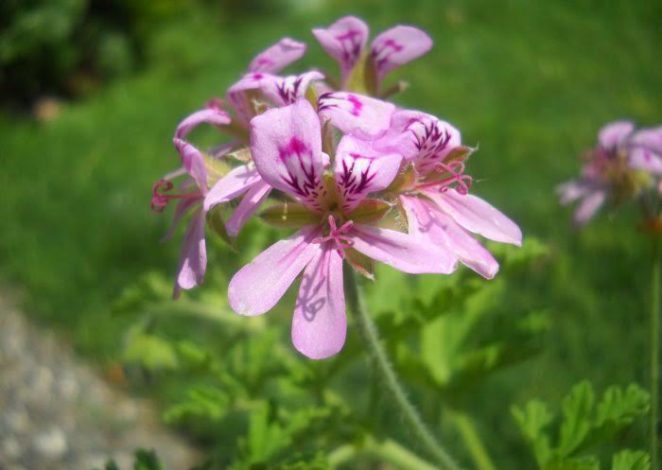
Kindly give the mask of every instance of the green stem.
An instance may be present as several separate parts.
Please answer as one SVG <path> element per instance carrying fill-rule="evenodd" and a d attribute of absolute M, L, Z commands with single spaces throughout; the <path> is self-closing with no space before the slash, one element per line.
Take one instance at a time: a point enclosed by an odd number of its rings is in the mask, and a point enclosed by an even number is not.
<path fill-rule="evenodd" d="M 336 449 L 329 454 L 328 461 L 331 469 L 335 469 L 341 465 L 351 461 L 355 461 L 356 457 L 363 454 L 377 457 L 401 470 L 436 470 L 436 466 L 422 459 L 407 449 L 397 442 L 389 439 L 380 442 L 369 436 L 360 446 L 348 445 L 344 445 Z"/>
<path fill-rule="evenodd" d="M 471 457 L 475 464 L 477 469 L 482 470 L 495 470 L 495 467 L 478 433 L 472 420 L 466 413 L 455 411 L 452 414 L 453 419 L 462 437 Z"/>
<path fill-rule="evenodd" d="M 395 371 L 388 358 L 386 352 L 379 339 L 376 327 L 364 306 L 362 297 L 353 271 L 349 267 L 345 272 L 345 291 L 349 308 L 356 318 L 370 352 L 387 388 L 392 395 L 403 416 L 413 431 L 430 453 L 435 457 L 441 468 L 453 470 L 458 469 L 458 466 L 446 451 L 437 441 L 434 436 L 424 423 L 417 411 L 408 398 L 396 375 Z"/>
<path fill-rule="evenodd" d="M 660 277 L 661 267 L 659 249 L 657 240 L 653 240 L 653 265 L 652 274 L 650 324 L 650 348 L 651 352 L 650 365 L 650 381 L 651 403 L 650 426 L 649 430 L 650 436 L 651 468 L 654 470 L 658 470 L 659 466 L 659 454 L 657 430 L 659 418 L 659 394 L 660 372 Z"/>

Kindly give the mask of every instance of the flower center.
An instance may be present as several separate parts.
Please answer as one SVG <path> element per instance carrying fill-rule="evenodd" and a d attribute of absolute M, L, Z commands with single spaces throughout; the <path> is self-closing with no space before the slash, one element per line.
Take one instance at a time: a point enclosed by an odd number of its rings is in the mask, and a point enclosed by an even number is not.
<path fill-rule="evenodd" d="M 335 217 L 332 215 L 328 215 L 328 223 L 329 233 L 325 236 L 319 237 L 313 240 L 313 243 L 320 243 L 332 242 L 335 246 L 335 248 L 342 257 L 345 258 L 345 250 L 352 247 L 353 242 L 348 234 L 353 225 L 353 221 L 348 221 L 339 226 L 337 225 Z"/>
<path fill-rule="evenodd" d="M 182 200 L 187 199 L 195 199 L 202 197 L 201 191 L 197 191 L 186 193 L 181 193 L 167 194 L 174 186 L 170 180 L 160 179 L 153 186 L 151 204 L 150 202 L 151 208 L 154 212 L 162 212 L 171 200 L 176 199 Z"/>

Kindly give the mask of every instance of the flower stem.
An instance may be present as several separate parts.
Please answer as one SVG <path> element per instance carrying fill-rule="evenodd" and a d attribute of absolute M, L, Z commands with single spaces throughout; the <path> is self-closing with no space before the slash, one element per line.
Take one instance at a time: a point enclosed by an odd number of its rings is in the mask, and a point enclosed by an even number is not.
<path fill-rule="evenodd" d="M 650 438 L 651 468 L 655 470 L 659 469 L 659 442 L 657 432 L 659 417 L 659 396 L 660 374 L 660 276 L 661 268 L 659 248 L 657 240 L 653 240 L 653 260 L 651 292 L 650 331 L 650 349 L 651 353 L 650 362 L 650 381 L 651 403 L 650 426 L 649 430 Z"/>
<path fill-rule="evenodd" d="M 495 470 L 496 468 L 491 459 L 480 437 L 470 416 L 464 412 L 458 411 L 453 411 L 451 415 L 463 439 L 471 457 L 478 470 Z"/>
<path fill-rule="evenodd" d="M 379 339 L 376 327 L 364 306 L 361 293 L 352 269 L 348 267 L 345 271 L 345 291 L 349 308 L 354 315 L 365 339 L 369 350 L 372 355 L 378 371 L 382 377 L 387 388 L 390 392 L 403 416 L 412 430 L 443 469 L 456 470 L 458 466 L 443 447 L 439 444 L 434 436 L 424 423 L 419 414 L 408 398 L 396 375 L 395 371 L 388 358 L 385 350 Z"/>

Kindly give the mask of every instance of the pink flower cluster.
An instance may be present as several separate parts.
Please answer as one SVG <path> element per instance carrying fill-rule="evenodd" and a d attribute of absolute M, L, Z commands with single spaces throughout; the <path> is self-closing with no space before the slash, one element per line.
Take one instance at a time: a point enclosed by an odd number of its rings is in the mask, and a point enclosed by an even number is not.
<path fill-rule="evenodd" d="M 292 340 L 297 350 L 315 360 L 338 354 L 346 339 L 346 321 L 343 282 L 343 262 L 371 279 L 373 262 L 379 261 L 407 273 L 452 274 L 460 262 L 488 279 L 497 274 L 498 262 L 471 234 L 519 246 L 522 236 L 517 225 L 482 199 L 470 194 L 472 179 L 464 169 L 472 149 L 461 144 L 460 132 L 448 123 L 424 112 L 402 109 L 384 100 L 383 81 L 389 71 L 426 53 L 433 43 L 426 33 L 411 26 L 397 26 L 378 35 L 367 48 L 368 26 L 356 17 L 344 17 L 328 27 L 312 30 L 324 50 L 340 63 L 340 80 L 332 81 L 316 70 L 285 77 L 276 74 L 305 53 L 305 45 L 286 37 L 253 59 L 246 74 L 228 90 L 225 101 L 214 101 L 180 122 L 173 141 L 182 161 L 182 168 L 158 181 L 153 189 L 152 208 L 161 211 L 171 199 L 176 199 L 175 222 L 189 211 L 192 217 L 184 241 L 174 294 L 202 283 L 206 265 L 205 226 L 211 212 L 240 198 L 224 224 L 228 237 L 236 237 L 243 225 L 274 192 L 279 193 L 261 213 L 262 220 L 298 231 L 266 249 L 232 278 L 228 292 L 230 306 L 240 315 L 260 315 L 272 309 L 302 273 L 292 326 Z M 227 142 L 205 154 L 186 139 L 193 126 L 211 124 L 230 137 Z M 184 176 L 184 180 L 173 193 L 173 177 Z"/>
<path fill-rule="evenodd" d="M 585 160 L 580 178 L 561 184 L 557 189 L 562 204 L 568 204 L 579 200 L 579 204 L 574 214 L 574 221 L 580 227 L 595 215 L 600 208 L 608 201 L 616 204 L 626 200 L 639 198 L 650 189 L 659 191 L 660 179 L 662 172 L 662 126 L 658 127 L 636 130 L 634 124 L 628 121 L 616 121 L 606 125 L 599 131 L 597 146 L 585 154 Z"/>

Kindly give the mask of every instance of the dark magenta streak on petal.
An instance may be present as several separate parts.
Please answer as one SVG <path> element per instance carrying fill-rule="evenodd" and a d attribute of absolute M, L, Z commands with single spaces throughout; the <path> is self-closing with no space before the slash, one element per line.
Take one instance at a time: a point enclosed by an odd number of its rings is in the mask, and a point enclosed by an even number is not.
<path fill-rule="evenodd" d="M 358 117 L 361 113 L 362 107 L 363 109 L 363 104 L 356 96 L 352 95 L 348 95 L 347 99 L 352 105 L 352 107 L 351 114 Z"/>
<path fill-rule="evenodd" d="M 292 189 L 298 195 L 304 197 L 311 202 L 316 201 L 318 194 L 317 188 L 320 182 L 315 172 L 312 161 L 307 169 L 304 160 L 304 156 L 311 157 L 310 160 L 312 160 L 312 152 L 305 143 L 296 137 L 292 137 L 289 142 L 285 147 L 279 149 L 279 158 L 286 163 L 286 167 L 288 176 L 282 178 Z M 294 174 L 291 168 L 286 161 L 293 157 L 296 157 L 300 169 L 304 177 L 304 181 L 300 181 L 298 175 Z"/>
<path fill-rule="evenodd" d="M 372 53 L 375 63 L 378 68 L 382 68 L 385 64 L 389 62 L 389 59 L 392 54 L 402 51 L 403 46 L 394 40 L 392 39 L 387 39 L 380 44 L 379 47 L 374 47 Z"/>
<path fill-rule="evenodd" d="M 349 30 L 334 37 L 341 43 L 343 50 L 343 61 L 351 65 L 356 61 L 361 52 L 361 47 L 360 40 L 361 32 L 350 28 Z"/>
<path fill-rule="evenodd" d="M 254 80 L 258 80 L 262 79 L 264 75 L 260 73 L 254 73 L 252 76 L 252 77 Z M 266 63 L 271 62 L 267 60 Z"/>

